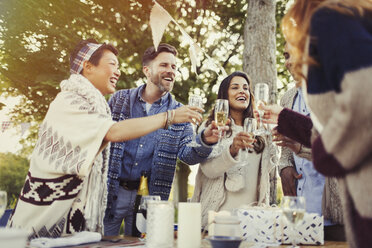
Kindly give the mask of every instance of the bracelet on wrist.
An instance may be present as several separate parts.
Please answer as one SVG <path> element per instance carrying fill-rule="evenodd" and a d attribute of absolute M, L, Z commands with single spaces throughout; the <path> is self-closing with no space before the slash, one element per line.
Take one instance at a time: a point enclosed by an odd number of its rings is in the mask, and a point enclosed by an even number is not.
<path fill-rule="evenodd" d="M 172 114 L 171 110 L 167 110 L 167 117 L 166 124 L 164 128 L 164 129 L 168 129 L 171 124 L 172 120 Z"/>
<path fill-rule="evenodd" d="M 167 129 L 167 124 L 169 116 L 167 111 L 166 113 L 165 111 L 165 118 L 163 126 L 163 129 Z"/>
<path fill-rule="evenodd" d="M 170 111 L 172 112 L 171 124 L 172 126 L 173 122 L 175 115 L 175 110 Z"/>

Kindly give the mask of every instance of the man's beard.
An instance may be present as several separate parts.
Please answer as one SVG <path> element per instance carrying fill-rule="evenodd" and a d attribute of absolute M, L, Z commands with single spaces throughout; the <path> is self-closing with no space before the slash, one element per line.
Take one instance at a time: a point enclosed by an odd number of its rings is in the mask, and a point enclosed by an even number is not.
<path fill-rule="evenodd" d="M 163 82 L 162 76 L 161 74 L 151 75 L 151 82 L 159 88 L 161 92 L 171 92 L 173 88 L 173 83 L 175 82 L 170 83 L 169 87 L 164 85 Z M 168 77 L 174 78 L 171 75 Z"/>

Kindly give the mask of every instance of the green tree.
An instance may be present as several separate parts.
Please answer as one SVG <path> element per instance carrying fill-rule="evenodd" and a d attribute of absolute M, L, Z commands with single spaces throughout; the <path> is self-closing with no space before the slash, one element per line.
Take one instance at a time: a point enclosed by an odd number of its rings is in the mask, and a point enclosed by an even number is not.
<path fill-rule="evenodd" d="M 80 39 L 92 37 L 101 42 L 110 41 L 119 48 L 119 58 L 123 72 L 118 84 L 118 89 L 134 87 L 145 81 L 141 68 L 141 57 L 146 47 L 152 45 L 151 32 L 148 23 L 152 2 L 151 0 L 123 0 L 119 2 L 111 0 L 68 0 L 64 1 L 54 0 L 34 0 L 12 1 L 0 1 L 0 92 L 4 95 L 20 95 L 24 97 L 18 107 L 13 110 L 12 121 L 33 123 L 33 131 L 25 145 L 33 146 L 36 138 L 37 124 L 43 119 L 51 101 L 59 91 L 59 82 L 69 75 L 68 54 Z M 242 70 L 243 36 L 244 22 L 246 18 L 247 1 L 197 0 L 163 0 L 159 2 L 203 49 L 209 55 L 229 73 L 235 70 Z M 179 49 L 180 73 L 172 94 L 180 101 L 186 103 L 190 91 L 199 88 L 207 100 L 205 108 L 209 109 L 215 98 L 218 83 L 223 79 L 207 68 L 207 59 L 202 55 L 200 65 L 197 69 L 199 76 L 190 71 L 190 60 L 188 54 L 188 46 L 184 41 L 178 27 L 171 23 L 163 36 L 162 42 L 170 43 Z M 277 1 L 277 24 L 283 15 L 286 0 Z M 285 70 L 278 70 L 281 77 L 285 76 Z M 278 62 L 283 64 L 283 60 L 278 55 Z M 282 48 L 282 42 L 278 42 L 278 48 Z"/>
<path fill-rule="evenodd" d="M 0 153 L 0 189 L 6 191 L 8 198 L 8 206 L 13 205 L 14 201 L 17 199 L 25 181 L 29 165 L 28 159 L 11 153 Z"/>
<path fill-rule="evenodd" d="M 280 24 L 281 26 L 281 20 L 285 14 L 287 5 L 290 0 L 284 0 L 280 1 L 277 1 L 276 4 L 276 17 L 275 15 L 276 21 L 276 63 L 278 80 L 283 84 L 279 85 L 278 86 L 278 92 L 283 93 L 288 90 L 287 86 L 290 82 L 291 78 L 291 76 L 289 72 L 286 68 L 284 64 L 285 60 L 283 55 L 284 51 L 284 47 L 285 41 L 284 37 L 281 31 Z"/>
<path fill-rule="evenodd" d="M 34 126 L 32 133 L 25 145 L 33 146 L 36 138 L 37 125 L 43 118 L 51 101 L 59 91 L 59 82 L 69 75 L 68 55 L 78 41 L 82 38 L 94 37 L 100 42 L 109 41 L 118 47 L 121 66 L 123 72 L 117 88 L 129 88 L 145 81 L 141 68 L 141 57 L 146 47 L 152 45 L 151 32 L 148 23 L 150 11 L 152 4 L 152 0 L 124 0 L 119 3 L 112 0 L 70 0 L 66 1 L 52 0 L 26 0 L 22 1 L 0 1 L 0 90 L 3 95 L 21 95 L 25 97 L 12 114 L 13 121 L 22 122 L 31 122 Z M 228 72 L 241 68 L 242 36 L 246 3 L 239 1 L 215 1 L 211 0 L 197 1 L 184 0 L 180 1 L 164 0 L 159 2 L 204 50 L 209 55 Z M 221 80 L 216 73 L 206 68 L 206 58 L 201 55 L 201 64 L 197 69 L 199 76 L 189 70 L 190 62 L 188 55 L 188 45 L 184 44 L 181 33 L 175 25 L 171 23 L 163 36 L 162 42 L 167 42 L 177 47 L 179 51 L 179 62 L 181 66 L 179 78 L 172 92 L 179 101 L 186 103 L 190 91 L 199 88 L 207 100 L 205 108 L 208 109 L 215 98 L 216 84 Z"/>
<path fill-rule="evenodd" d="M 118 47 L 122 73 L 117 85 L 117 89 L 134 87 L 145 81 L 142 72 L 141 57 L 145 49 L 152 44 L 151 32 L 148 23 L 151 8 L 153 4 L 151 0 L 124 0 L 120 1 L 106 0 L 24 0 L 20 1 L 8 0 L 0 2 L 0 91 L 3 96 L 23 96 L 21 103 L 13 111 L 11 115 L 13 122 L 32 122 L 30 137 L 22 141 L 24 149 L 21 154 L 30 154 L 36 142 L 38 125 L 44 117 L 50 103 L 59 90 L 59 82 L 69 75 L 68 55 L 79 40 L 83 38 L 94 38 L 101 42 L 110 42 Z M 210 56 L 229 73 L 235 70 L 242 70 L 243 32 L 248 1 L 232 0 L 159 0 L 159 2 L 170 14 L 203 49 Z M 179 52 L 180 73 L 172 93 L 181 103 L 187 103 L 189 92 L 198 91 L 206 98 L 205 110 L 209 110 L 216 97 L 215 93 L 223 77 L 207 68 L 207 59 L 203 55 L 197 70 L 199 76 L 190 71 L 190 60 L 188 54 L 188 46 L 184 41 L 178 27 L 170 23 L 161 41 L 174 45 Z M 284 12 L 277 12 L 277 18 L 281 18 Z M 287 2 L 287 0 L 277 1 L 277 5 Z"/>

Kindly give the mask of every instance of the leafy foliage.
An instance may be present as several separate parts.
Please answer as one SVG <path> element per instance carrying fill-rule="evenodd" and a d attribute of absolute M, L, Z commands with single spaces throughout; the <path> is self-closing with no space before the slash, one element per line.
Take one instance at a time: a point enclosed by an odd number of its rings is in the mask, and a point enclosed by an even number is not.
<path fill-rule="evenodd" d="M 152 44 L 151 33 L 148 23 L 152 2 L 151 0 L 124 0 L 120 1 L 106 0 L 68 0 L 64 1 L 54 0 L 24 0 L 22 1 L 0 1 L 0 91 L 4 95 L 24 95 L 23 101 L 13 110 L 12 120 L 16 122 L 29 122 L 33 124 L 31 135 L 23 142 L 25 146 L 24 152 L 29 153 L 36 139 L 37 125 L 44 117 L 50 103 L 59 90 L 59 82 L 69 76 L 69 55 L 76 43 L 83 38 L 94 38 L 101 42 L 111 42 L 118 48 L 122 74 L 117 85 L 117 89 L 134 87 L 145 81 L 142 71 L 141 58 L 145 49 Z M 219 0 L 160 0 L 158 1 L 203 49 L 209 55 L 229 73 L 235 70 L 242 70 L 241 56 L 243 51 L 243 31 L 247 5 L 246 1 L 231 0 L 227 1 Z M 172 92 L 180 102 L 187 103 L 189 92 L 198 91 L 206 98 L 205 109 L 209 109 L 216 97 L 217 85 L 223 79 L 206 67 L 207 63 L 206 58 L 202 56 L 202 61 L 197 69 L 198 75 L 190 71 L 191 66 L 188 54 L 188 46 L 182 38 L 181 33 L 174 24 L 170 24 L 163 37 L 162 42 L 167 42 L 178 48 L 179 56 L 178 62 L 180 74 Z M 277 20 L 283 15 L 283 7 L 286 0 L 278 1 L 278 9 Z M 279 69 L 279 76 L 283 78 L 287 76 L 284 70 Z M 282 46 L 281 36 L 279 36 L 278 49 Z M 284 62 L 278 57 L 278 63 Z"/>
<path fill-rule="evenodd" d="M 8 196 L 8 206 L 12 204 L 17 199 L 20 192 L 23 186 L 27 173 L 29 165 L 28 159 L 11 153 L 0 153 L 0 189 L 6 191 Z"/>
<path fill-rule="evenodd" d="M 276 50 L 277 65 L 278 79 L 283 83 L 280 85 L 278 85 L 278 91 L 283 93 L 289 89 L 287 87 L 290 82 L 291 75 L 284 65 L 285 59 L 283 55 L 284 51 L 285 40 L 283 34 L 282 35 L 280 24 L 281 24 L 281 20 L 286 12 L 286 6 L 288 2 L 288 0 L 284 0 L 282 1 L 277 1 L 276 8 L 276 20 L 277 26 L 276 31 L 277 52 Z"/>

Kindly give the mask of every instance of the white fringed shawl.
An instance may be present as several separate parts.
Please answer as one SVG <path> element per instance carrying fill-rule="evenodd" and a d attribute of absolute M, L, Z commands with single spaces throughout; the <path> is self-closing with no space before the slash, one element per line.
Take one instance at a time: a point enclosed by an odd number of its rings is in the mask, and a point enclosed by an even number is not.
<path fill-rule="evenodd" d="M 110 109 L 103 95 L 82 75 L 72 74 L 69 79 L 61 82 L 61 91 L 50 105 L 48 112 L 39 130 L 39 137 L 31 158 L 29 172 L 14 213 L 7 225 L 28 230 L 30 239 L 37 237 L 58 237 L 64 234 L 85 230 L 102 232 L 103 217 L 106 205 L 107 185 L 106 181 L 107 175 L 109 151 L 107 144 L 103 140 L 107 132 L 114 123 L 111 118 Z"/>
<path fill-rule="evenodd" d="M 85 227 L 86 230 L 99 232 L 103 234 L 103 220 L 107 202 L 107 177 L 109 153 L 109 146 L 102 143 L 102 145 L 94 161 L 86 183 L 86 203 L 84 212 L 85 222 L 86 220 Z M 61 90 L 64 91 L 74 92 L 87 99 L 88 103 L 92 106 L 93 111 L 103 116 L 111 116 L 111 111 L 104 97 L 87 79 L 79 74 L 72 74 L 69 80 L 65 80 L 61 82 Z"/>

